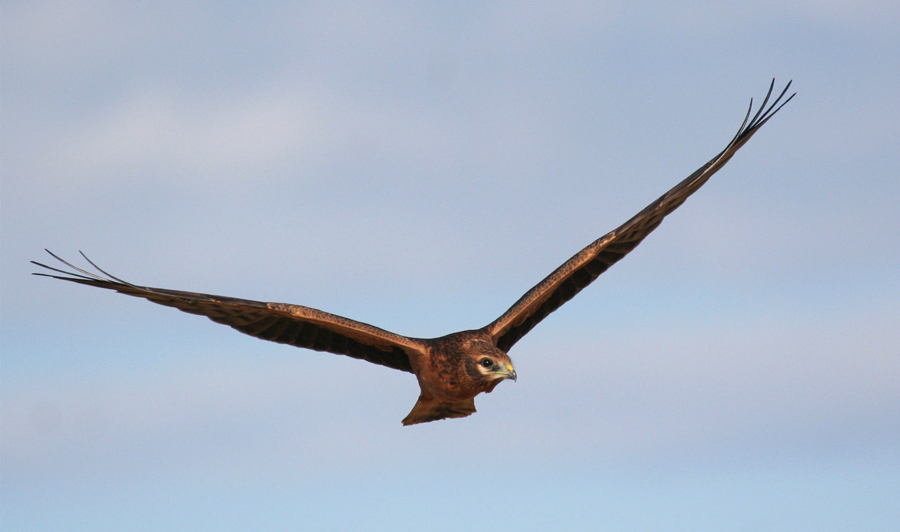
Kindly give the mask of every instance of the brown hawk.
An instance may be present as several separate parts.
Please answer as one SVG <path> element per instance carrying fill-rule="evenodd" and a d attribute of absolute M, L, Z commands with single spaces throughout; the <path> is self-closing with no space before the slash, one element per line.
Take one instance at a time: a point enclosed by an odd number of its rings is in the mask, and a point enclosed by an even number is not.
<path fill-rule="evenodd" d="M 270 303 L 183 291 L 137 286 L 106 273 L 81 254 L 102 276 L 74 266 L 47 250 L 55 258 L 74 271 L 65 271 L 36 262 L 34 264 L 64 275 L 36 274 L 112 290 L 208 318 L 260 339 L 349 356 L 415 374 L 422 391 L 413 409 L 401 422 L 406 425 L 467 416 L 475 412 L 474 397 L 483 392 L 489 393 L 504 379 L 516 379 L 516 373 L 507 352 L 539 322 L 570 299 L 632 250 L 660 224 L 664 218 L 678 207 L 728 161 L 793 95 L 779 105 L 791 84 L 766 108 L 774 87 L 774 79 L 765 99 L 756 114 L 751 118 L 752 102 L 742 125 L 726 148 L 673 188 L 619 227 L 598 239 L 576 254 L 526 293 L 498 318 L 480 329 L 463 331 L 432 339 L 409 338 L 366 324 L 311 308 L 292 304 Z"/>

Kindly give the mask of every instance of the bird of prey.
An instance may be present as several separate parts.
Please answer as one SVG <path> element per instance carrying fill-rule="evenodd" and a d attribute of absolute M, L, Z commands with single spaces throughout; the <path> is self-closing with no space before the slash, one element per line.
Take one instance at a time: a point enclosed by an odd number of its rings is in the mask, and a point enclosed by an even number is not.
<path fill-rule="evenodd" d="M 722 151 L 673 188 L 623 224 L 585 247 L 526 293 L 498 318 L 480 329 L 463 331 L 432 339 L 406 337 L 363 323 L 304 306 L 247 300 L 185 291 L 138 286 L 108 274 L 82 255 L 100 274 L 95 274 L 70 264 L 48 250 L 51 255 L 73 271 L 67 271 L 31 261 L 36 265 L 57 273 L 34 273 L 114 291 L 203 316 L 260 339 L 344 355 L 414 374 L 422 391 L 411 412 L 402 420 L 403 426 L 450 418 L 466 417 L 475 412 L 474 398 L 482 392 L 489 393 L 504 379 L 516 380 L 516 372 L 507 351 L 543 319 L 573 297 L 643 241 L 657 226 L 726 163 L 795 93 L 779 104 L 789 88 L 790 82 L 770 106 L 766 107 L 774 88 L 774 79 L 763 102 L 752 119 L 753 100 L 742 124 L 735 136 Z"/>

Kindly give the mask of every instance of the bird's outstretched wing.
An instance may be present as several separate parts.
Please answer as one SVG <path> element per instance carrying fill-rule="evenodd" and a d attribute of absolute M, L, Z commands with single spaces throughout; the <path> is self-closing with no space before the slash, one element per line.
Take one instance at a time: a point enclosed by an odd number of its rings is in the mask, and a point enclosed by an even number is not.
<path fill-rule="evenodd" d="M 315 350 L 345 355 L 403 371 L 412 372 L 409 355 L 415 356 L 425 352 L 425 345 L 417 340 L 389 332 L 373 326 L 304 306 L 278 303 L 271 303 L 183 291 L 136 286 L 106 273 L 82 254 L 85 259 L 105 277 L 76 267 L 47 250 L 49 254 L 75 271 L 66 271 L 33 261 L 37 265 L 63 275 L 40 273 L 35 274 L 112 290 L 131 296 L 143 298 L 155 303 L 176 308 L 185 312 L 205 316 L 216 322 L 257 338 Z"/>
<path fill-rule="evenodd" d="M 497 347 L 506 351 L 543 319 L 573 297 L 606 270 L 632 250 L 661 223 L 664 218 L 678 207 L 716 172 L 784 105 L 792 99 L 792 95 L 779 105 L 791 84 L 789 83 L 770 106 L 766 108 L 774 87 L 774 79 L 765 99 L 756 114 L 750 119 L 753 106 L 752 100 L 743 124 L 726 148 L 684 180 L 618 228 L 595 241 L 568 260 L 542 281 L 522 296 L 515 304 L 496 320 L 484 328 L 492 338 Z"/>

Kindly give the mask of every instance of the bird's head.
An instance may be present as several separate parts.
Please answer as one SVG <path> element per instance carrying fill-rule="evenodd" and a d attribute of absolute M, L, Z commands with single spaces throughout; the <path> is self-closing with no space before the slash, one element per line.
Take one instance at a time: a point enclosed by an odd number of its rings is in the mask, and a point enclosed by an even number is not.
<path fill-rule="evenodd" d="M 485 344 L 478 344 L 470 346 L 467 351 L 465 359 L 466 372 L 477 382 L 482 383 L 487 392 L 491 391 L 500 382 L 505 379 L 516 381 L 517 375 L 511 360 L 507 354 L 489 343 Z"/>
<path fill-rule="evenodd" d="M 443 394 L 448 396 L 469 395 L 492 391 L 495 386 L 505 379 L 516 380 L 517 376 L 512 362 L 506 353 L 494 345 L 490 338 L 482 331 L 463 331 L 433 340 L 430 362 L 430 372 L 426 373 L 425 384 L 435 388 L 431 393 L 436 395 Z"/>
<path fill-rule="evenodd" d="M 472 357 L 476 362 L 476 368 L 482 379 L 490 380 L 507 379 L 517 380 L 517 376 L 509 356 L 501 352 L 499 354 L 493 355 L 484 355 Z"/>

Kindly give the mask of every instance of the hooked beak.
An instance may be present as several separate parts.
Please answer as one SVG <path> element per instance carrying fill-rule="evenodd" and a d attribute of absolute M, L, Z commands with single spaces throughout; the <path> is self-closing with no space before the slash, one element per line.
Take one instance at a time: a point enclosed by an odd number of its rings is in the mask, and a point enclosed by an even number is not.
<path fill-rule="evenodd" d="M 507 364 L 506 369 L 506 371 L 504 375 L 505 378 L 513 380 L 514 382 L 517 381 L 517 375 L 512 365 L 511 364 Z"/>

